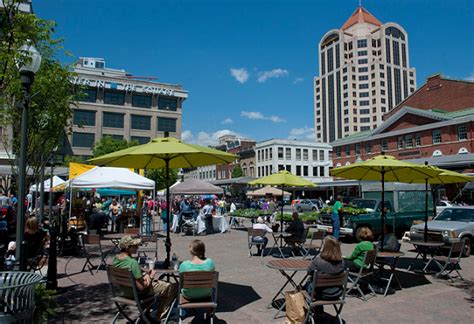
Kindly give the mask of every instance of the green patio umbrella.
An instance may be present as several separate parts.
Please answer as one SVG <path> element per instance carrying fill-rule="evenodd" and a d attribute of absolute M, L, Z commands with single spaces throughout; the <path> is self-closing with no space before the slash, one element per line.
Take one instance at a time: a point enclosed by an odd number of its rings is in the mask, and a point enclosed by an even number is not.
<path fill-rule="evenodd" d="M 469 182 L 474 181 L 474 177 L 469 176 L 453 171 L 442 169 L 435 166 L 431 166 L 425 161 L 425 167 L 439 172 L 435 177 L 427 177 L 415 179 L 410 183 L 425 183 L 425 206 L 424 239 L 425 243 L 427 241 L 428 223 L 428 184 L 434 185 L 443 184 L 465 183 Z M 436 216 L 436 206 L 434 206 L 434 216 Z M 433 201 L 434 204 L 434 198 Z"/>
<path fill-rule="evenodd" d="M 402 182 L 409 183 L 415 179 L 422 179 L 434 177 L 440 173 L 440 171 L 434 170 L 421 165 L 398 160 L 394 156 L 385 155 L 382 151 L 382 154 L 366 161 L 358 162 L 351 165 L 338 168 L 331 170 L 331 175 L 337 177 L 356 180 L 381 181 L 382 189 L 381 227 L 382 229 L 381 240 L 384 241 L 384 234 L 383 230 L 384 226 L 385 211 L 384 204 L 384 187 L 385 181 L 394 182 Z M 381 248 L 383 252 L 383 243 Z"/>
<path fill-rule="evenodd" d="M 272 174 L 249 182 L 250 185 L 261 185 L 280 186 L 282 191 L 281 216 L 281 233 L 283 230 L 283 211 L 284 187 L 315 187 L 316 185 L 311 182 L 293 174 L 285 170 L 282 170 L 277 173 Z M 279 243 L 282 244 L 282 242 Z"/>
<path fill-rule="evenodd" d="M 89 160 L 92 164 L 104 166 L 108 166 L 123 167 L 141 169 L 147 169 L 166 168 L 167 185 L 169 181 L 169 172 L 170 168 L 190 168 L 209 165 L 222 164 L 230 163 L 236 160 L 236 156 L 225 152 L 193 144 L 188 144 L 174 138 L 164 137 L 166 138 L 155 138 L 148 143 L 132 147 L 119 151 L 108 154 Z M 167 187 L 166 199 L 167 203 L 167 225 L 166 249 L 167 255 L 165 264 L 169 265 L 171 247 L 170 232 L 170 201 L 169 188 Z"/>

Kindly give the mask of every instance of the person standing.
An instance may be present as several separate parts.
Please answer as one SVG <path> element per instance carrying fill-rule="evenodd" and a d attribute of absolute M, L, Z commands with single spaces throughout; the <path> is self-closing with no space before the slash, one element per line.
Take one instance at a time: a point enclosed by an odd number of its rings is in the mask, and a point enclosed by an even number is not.
<path fill-rule="evenodd" d="M 205 206 L 204 205 L 203 212 L 206 225 L 206 234 L 211 234 L 215 231 L 213 231 L 212 212 L 214 211 L 214 207 L 210 199 L 208 199 Z"/>
<path fill-rule="evenodd" d="M 338 195 L 335 202 L 333 206 L 332 215 L 331 221 L 332 221 L 333 232 L 333 236 L 338 240 L 339 240 L 340 234 L 340 216 L 342 212 L 342 206 L 343 208 L 342 201 L 342 196 Z"/>

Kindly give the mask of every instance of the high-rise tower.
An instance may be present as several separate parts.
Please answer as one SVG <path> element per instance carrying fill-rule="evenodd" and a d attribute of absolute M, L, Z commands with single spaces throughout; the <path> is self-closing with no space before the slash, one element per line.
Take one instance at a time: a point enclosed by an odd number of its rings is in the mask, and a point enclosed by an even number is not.
<path fill-rule="evenodd" d="M 316 142 L 330 142 L 358 132 L 373 129 L 382 122 L 382 115 L 390 110 L 415 91 L 416 80 L 415 69 L 409 66 L 408 36 L 405 30 L 399 25 L 395 23 L 382 23 L 365 9 L 359 6 L 356 10 L 340 29 L 332 29 L 324 35 L 319 44 L 319 76 L 314 79 L 315 124 Z"/>

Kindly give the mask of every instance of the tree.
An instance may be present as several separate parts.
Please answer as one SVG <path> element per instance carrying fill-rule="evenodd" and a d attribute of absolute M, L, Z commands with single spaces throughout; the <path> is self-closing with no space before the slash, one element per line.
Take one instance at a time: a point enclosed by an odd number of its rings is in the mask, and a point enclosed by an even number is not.
<path fill-rule="evenodd" d="M 135 146 L 139 144 L 139 142 L 135 140 L 129 142 L 124 139 L 117 139 L 110 136 L 102 137 L 100 141 L 96 143 L 93 149 L 93 158 L 98 157 L 107 154 L 115 152 L 129 147 Z"/>
<path fill-rule="evenodd" d="M 166 179 L 166 169 L 150 169 L 146 170 L 146 177 L 151 180 L 155 181 L 155 188 L 158 190 L 164 189 L 172 185 L 177 181 L 178 177 L 178 170 L 176 169 L 170 169 L 169 181 L 167 184 Z"/>
<path fill-rule="evenodd" d="M 233 169 L 231 174 L 231 178 L 238 178 L 243 176 L 243 171 L 240 165 L 236 165 Z"/>

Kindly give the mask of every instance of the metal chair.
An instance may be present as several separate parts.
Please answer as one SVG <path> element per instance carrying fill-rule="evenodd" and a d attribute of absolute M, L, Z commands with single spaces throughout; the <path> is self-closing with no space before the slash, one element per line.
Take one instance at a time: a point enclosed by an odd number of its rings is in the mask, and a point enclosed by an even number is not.
<path fill-rule="evenodd" d="M 314 324 L 314 315 L 315 307 L 318 306 L 333 305 L 336 312 L 336 316 L 339 320 L 340 323 L 343 323 L 340 314 L 345 303 L 345 299 L 348 279 L 348 269 L 343 272 L 338 274 L 319 274 L 315 270 L 313 277 L 313 287 L 317 287 L 319 289 L 327 287 L 341 287 L 342 289 L 341 295 L 336 299 L 332 300 L 328 300 L 318 299 L 316 295 L 317 295 L 316 288 L 314 288 L 311 296 L 306 290 L 302 291 L 305 296 L 306 301 L 308 305 L 308 313 L 306 318 L 305 323 L 309 320 Z"/>
<path fill-rule="evenodd" d="M 322 246 L 322 242 L 326 234 L 326 232 L 324 231 L 317 230 L 312 233 L 311 238 L 309 245 L 305 245 L 306 251 L 307 251 L 303 258 L 305 259 L 309 256 L 310 256 L 311 251 L 314 251 L 316 256 L 319 253 Z"/>
<path fill-rule="evenodd" d="M 291 251 L 292 256 L 296 258 L 295 251 L 298 251 L 304 258 L 308 253 L 308 252 L 305 248 L 305 243 L 306 243 L 309 230 L 309 227 L 306 227 L 300 240 L 296 241 L 292 241 L 293 245 L 294 243 L 294 247 Z M 290 245 L 287 241 L 286 243 L 289 245 Z"/>
<path fill-rule="evenodd" d="M 97 268 L 97 273 L 101 266 L 107 266 L 106 260 L 108 256 L 109 252 L 103 251 L 99 234 L 89 234 L 87 235 L 82 235 L 83 250 L 86 258 L 86 260 L 81 271 L 82 273 L 87 266 L 92 275 L 92 270 L 94 266 L 91 261 L 91 258 L 100 258 L 100 262 Z"/>
<path fill-rule="evenodd" d="M 190 212 L 183 212 L 182 215 L 180 227 L 183 234 L 184 235 L 191 233 L 194 237 L 196 235 L 197 227 L 197 223 L 193 216 L 194 216 L 194 212 L 188 213 Z"/>
<path fill-rule="evenodd" d="M 364 301 L 368 301 L 367 300 L 366 296 L 361 289 L 360 283 L 363 279 L 367 284 L 371 292 L 371 296 L 375 298 L 376 294 L 375 291 L 367 280 L 370 277 L 374 275 L 374 266 L 376 259 L 376 249 L 368 251 L 364 252 L 364 264 L 368 266 L 366 268 L 362 267 L 360 269 L 357 273 L 353 272 L 349 272 L 348 280 L 350 281 L 352 285 L 347 291 L 347 294 L 354 289 L 356 289 Z"/>
<path fill-rule="evenodd" d="M 442 275 L 447 275 L 452 282 L 454 282 L 453 278 L 451 274 L 454 270 L 458 274 L 455 278 L 459 278 L 462 280 L 464 280 L 459 271 L 462 253 L 464 250 L 465 241 L 456 242 L 451 244 L 451 248 L 450 248 L 448 256 L 434 256 L 428 264 L 432 262 L 432 261 L 439 267 L 440 271 L 436 274 L 436 278 Z M 453 254 L 458 255 L 455 257 L 453 257 Z"/>
<path fill-rule="evenodd" d="M 267 232 L 263 229 L 257 229 L 249 228 L 247 229 L 248 237 L 249 259 L 252 255 L 252 254 L 251 250 L 253 245 L 257 246 L 257 249 L 261 250 L 260 256 L 263 258 L 264 247 L 265 245 L 264 237 L 266 233 Z M 255 240 L 255 237 L 260 237 L 263 239 L 261 240 Z"/>
<path fill-rule="evenodd" d="M 217 302 L 218 278 L 219 273 L 215 271 L 191 271 L 189 272 L 184 272 L 180 273 L 178 306 L 179 314 L 179 323 L 182 324 L 183 314 L 183 309 L 209 309 L 210 323 L 213 324 Z M 212 289 L 211 296 L 195 300 L 189 300 L 185 298 L 182 292 L 183 289 Z"/>

